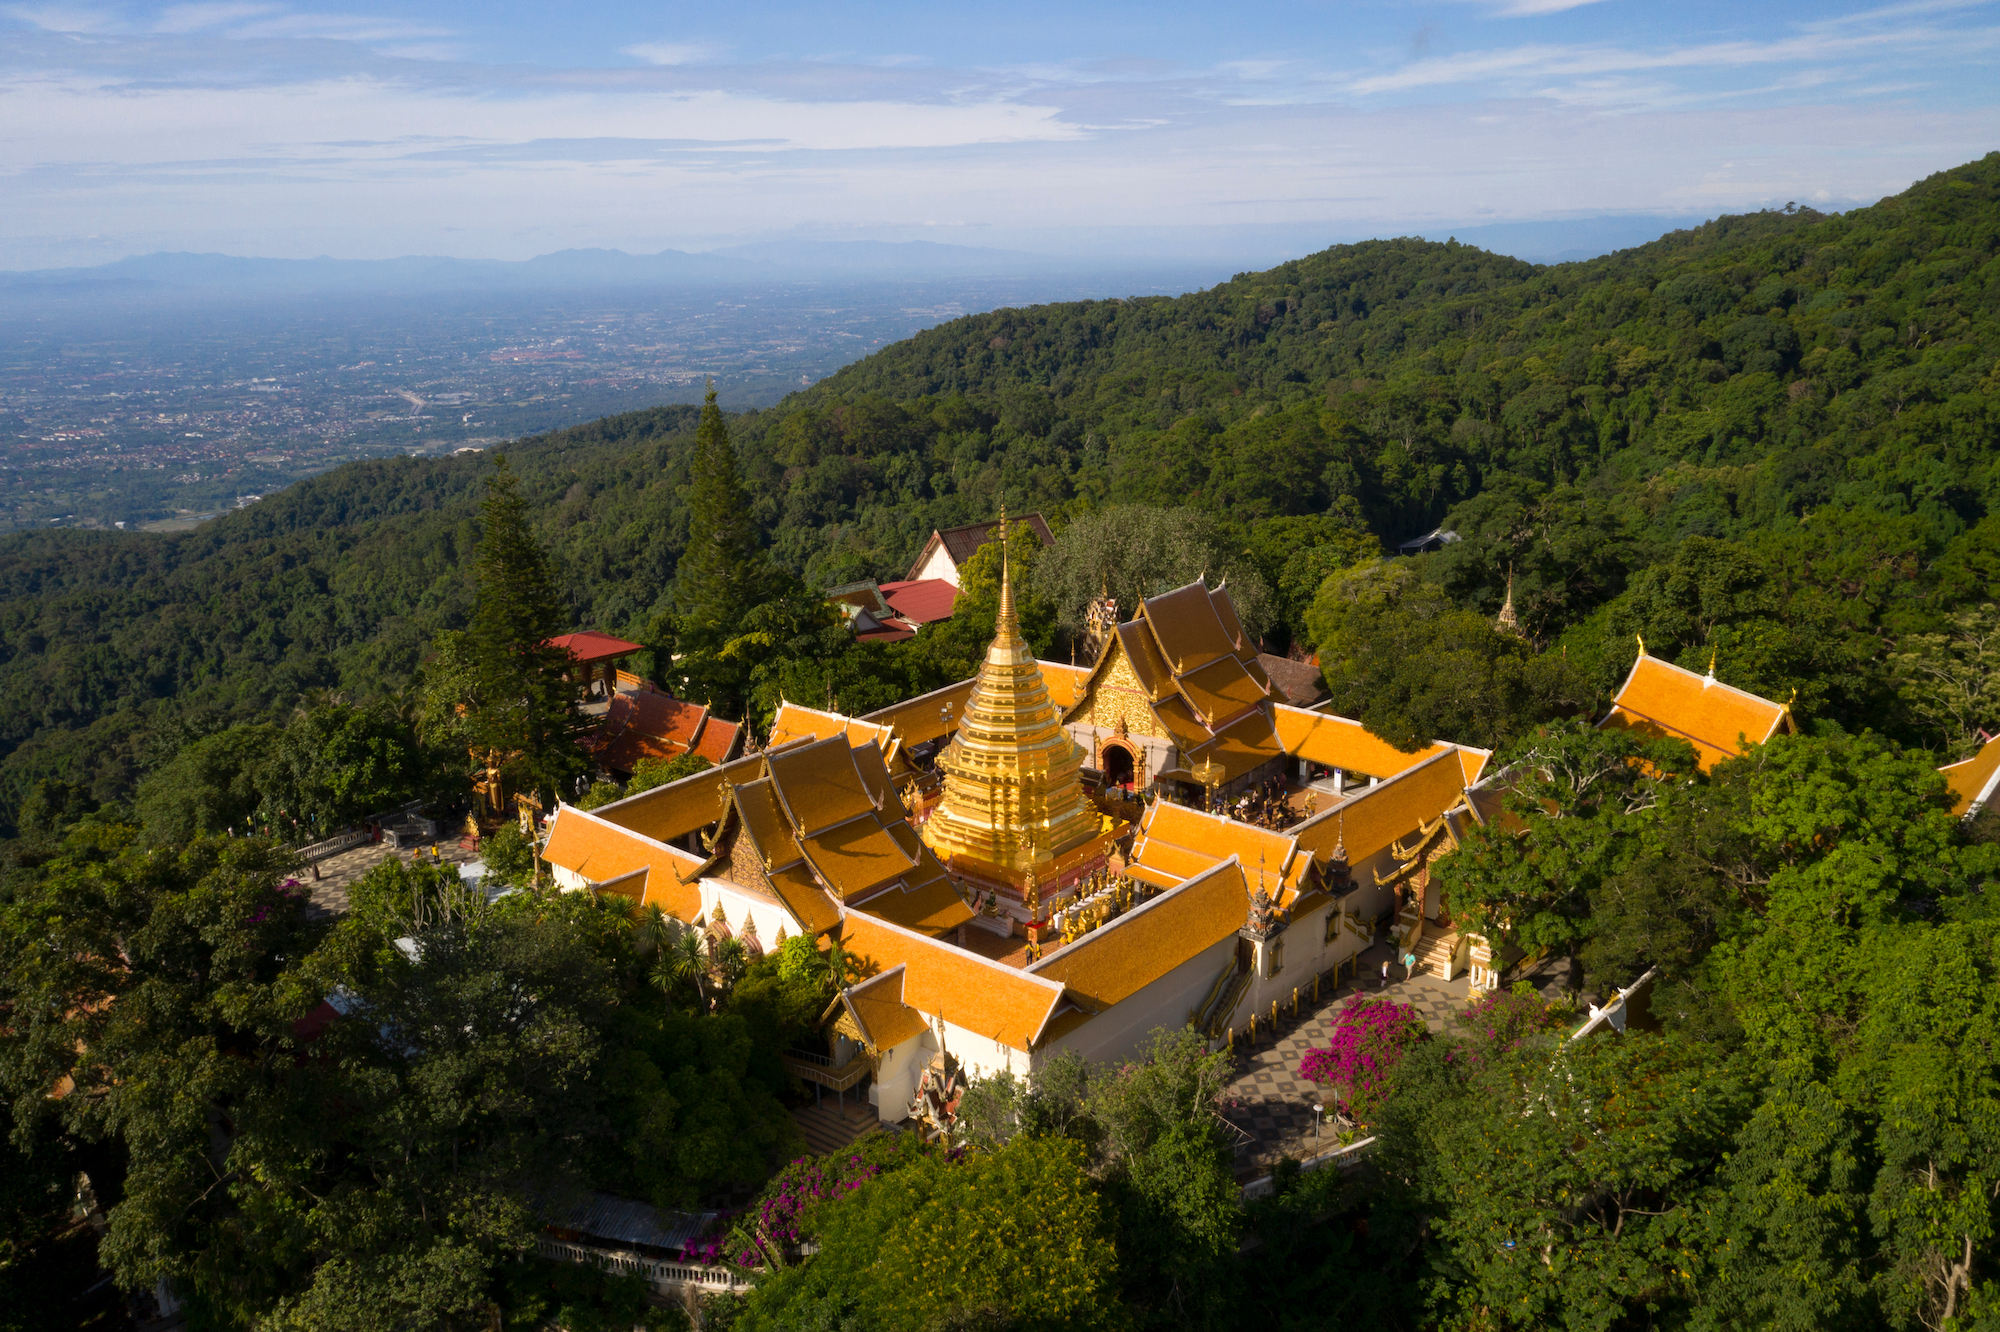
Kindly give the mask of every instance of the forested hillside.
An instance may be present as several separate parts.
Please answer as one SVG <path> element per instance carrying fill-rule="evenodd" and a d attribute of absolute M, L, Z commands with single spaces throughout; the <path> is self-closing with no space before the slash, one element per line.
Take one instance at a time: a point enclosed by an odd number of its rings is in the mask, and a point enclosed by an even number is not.
<path fill-rule="evenodd" d="M 948 323 L 874 355 L 772 409 L 731 423 L 757 521 L 778 560 L 813 586 L 900 574 L 932 526 L 987 517 L 1001 501 L 1064 518 L 1115 505 L 1196 506 L 1276 589 L 1292 546 L 1321 539 L 1297 520 L 1356 510 L 1376 537 L 1394 542 L 1444 522 L 1464 539 L 1418 564 L 1423 584 L 1465 615 L 1497 610 L 1510 572 L 1530 651 L 1567 663 L 1560 707 L 1585 710 L 1619 676 L 1641 631 L 1654 652 L 1699 662 L 1718 652 L 1726 678 L 1781 696 L 1796 688 L 1802 714 L 1887 731 L 1944 752 L 1995 721 L 1980 702 L 1941 703 L 1987 651 L 1989 587 L 2000 558 L 1994 463 L 2000 420 L 2000 153 L 1841 217 L 1796 208 L 1728 218 L 1588 263 L 1541 268 L 1454 244 L 1386 240 L 1337 248 L 1180 299 L 1113 300 L 997 311 Z M 150 761 L 221 720 L 289 709 L 306 691 L 393 692 L 406 684 L 433 633 L 465 620 L 481 458 L 353 464 L 180 538 L 47 533 L 0 541 L 0 762 L 9 806 L 36 775 L 63 771 L 118 795 Z M 640 636 L 667 604 L 686 525 L 682 498 L 694 413 L 672 407 L 522 441 L 512 452 L 579 623 Z M 1307 593 L 1274 620 L 1273 638 L 1308 634 Z M 1383 696 L 1415 686 L 1375 678 Z"/>

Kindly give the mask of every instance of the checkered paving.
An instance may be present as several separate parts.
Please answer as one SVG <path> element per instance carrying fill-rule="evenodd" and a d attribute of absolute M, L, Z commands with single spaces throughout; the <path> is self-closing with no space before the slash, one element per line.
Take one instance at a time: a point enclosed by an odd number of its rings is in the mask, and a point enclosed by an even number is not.
<path fill-rule="evenodd" d="M 1300 1020 L 1282 1025 L 1277 1041 L 1262 1036 L 1253 1048 L 1238 1042 L 1234 1079 L 1223 1094 L 1223 1117 L 1245 1134 L 1236 1163 L 1244 1178 L 1267 1171 L 1282 1156 L 1307 1157 L 1336 1143 L 1329 1121 L 1323 1126 L 1313 1107 L 1332 1101 L 1330 1092 L 1298 1076 L 1299 1064 L 1308 1050 L 1328 1044 L 1338 1014 L 1358 988 L 1350 980 L 1329 996 L 1323 987 L 1321 1002 Z M 1359 992 L 1413 1006 L 1432 1032 L 1439 1032 L 1471 999 L 1470 979 L 1463 975 L 1448 983 L 1427 972 L 1405 979 L 1400 964 L 1392 961 L 1388 986 L 1383 986 L 1381 964 L 1391 956 L 1388 946 L 1377 944 L 1362 954 L 1357 971 Z M 1562 992 L 1560 978 L 1552 972 L 1529 977 L 1551 997 Z"/>

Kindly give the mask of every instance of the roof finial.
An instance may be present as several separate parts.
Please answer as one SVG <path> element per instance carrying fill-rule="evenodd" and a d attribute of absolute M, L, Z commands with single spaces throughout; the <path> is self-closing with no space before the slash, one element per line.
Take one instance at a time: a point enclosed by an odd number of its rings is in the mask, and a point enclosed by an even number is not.
<path fill-rule="evenodd" d="M 1634 634 L 1637 641 L 1639 654 L 1642 656 L 1646 655 L 1647 651 L 1642 634 Z"/>
<path fill-rule="evenodd" d="M 1512 562 L 1510 562 L 1505 601 L 1496 621 L 1496 628 L 1520 637 L 1521 632 L 1518 619 L 1513 602 L 1513 593 L 1514 571 Z"/>
<path fill-rule="evenodd" d="M 1711 653 L 1711 658 L 1707 672 L 1707 679 L 1711 681 L 1715 680 L 1715 673 L 1717 661 L 1717 650 L 1712 646 Z"/>

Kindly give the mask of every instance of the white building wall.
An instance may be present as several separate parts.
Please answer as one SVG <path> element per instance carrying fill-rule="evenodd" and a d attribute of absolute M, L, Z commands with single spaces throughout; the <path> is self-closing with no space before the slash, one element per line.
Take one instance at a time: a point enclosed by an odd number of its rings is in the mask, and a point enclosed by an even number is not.
<path fill-rule="evenodd" d="M 1084 1059 L 1096 1063 L 1114 1062 L 1137 1056 L 1155 1028 L 1177 1029 L 1186 1025 L 1188 1013 L 1203 1001 L 1221 968 L 1233 957 L 1237 940 L 1233 934 L 1188 959 L 1122 1001 L 1036 1052 L 1035 1061 L 1038 1065 L 1064 1049 L 1075 1049 Z"/>
<path fill-rule="evenodd" d="M 956 588 L 960 586 L 958 568 L 941 541 L 934 546 L 912 577 L 911 582 L 929 579 L 943 579 Z"/>
<path fill-rule="evenodd" d="M 755 919 L 758 941 L 766 952 L 774 951 L 778 945 L 780 927 L 787 939 L 802 932 L 800 925 L 783 906 L 774 899 L 746 892 L 740 886 L 725 880 L 705 876 L 700 883 L 703 916 L 708 916 L 719 903 L 734 936 L 741 938 L 746 920 Z"/>

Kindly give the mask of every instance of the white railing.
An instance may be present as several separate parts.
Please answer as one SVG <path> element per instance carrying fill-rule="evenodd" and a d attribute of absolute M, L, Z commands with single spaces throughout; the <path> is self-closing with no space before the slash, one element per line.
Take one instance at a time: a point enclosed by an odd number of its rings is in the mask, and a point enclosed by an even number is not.
<path fill-rule="evenodd" d="M 1301 1162 L 1301 1174 L 1309 1173 L 1329 1166 L 1344 1169 L 1358 1165 L 1366 1154 L 1364 1150 L 1372 1147 L 1377 1140 L 1373 1135 L 1353 1143 L 1335 1147 Z M 1243 1185 L 1242 1200 L 1247 1201 L 1272 1195 L 1273 1189 L 1273 1177 L 1266 1175 Z"/>
<path fill-rule="evenodd" d="M 298 853 L 301 858 L 309 862 L 326 858 L 370 841 L 370 834 L 364 830 L 351 830 L 301 848 Z"/>
<path fill-rule="evenodd" d="M 740 1293 L 748 1289 L 751 1280 L 737 1268 L 684 1263 L 652 1257 L 627 1250 L 609 1250 L 544 1235 L 537 1237 L 537 1251 L 544 1257 L 611 1272 L 640 1277 L 665 1295 L 686 1288 L 725 1293 Z"/>

